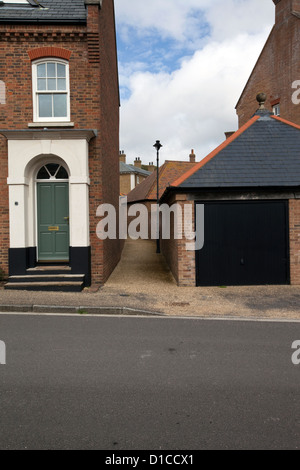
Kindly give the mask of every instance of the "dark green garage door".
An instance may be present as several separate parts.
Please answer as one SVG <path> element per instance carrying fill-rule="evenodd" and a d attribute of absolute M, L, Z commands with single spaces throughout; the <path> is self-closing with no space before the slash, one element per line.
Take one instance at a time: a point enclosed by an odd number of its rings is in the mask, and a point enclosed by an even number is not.
<path fill-rule="evenodd" d="M 288 201 L 266 201 L 244 202 L 204 203 L 205 211 L 205 226 L 204 231 L 205 235 L 204 248 L 196 253 L 196 268 L 197 286 L 203 286 L 289 284 L 288 213 Z"/>

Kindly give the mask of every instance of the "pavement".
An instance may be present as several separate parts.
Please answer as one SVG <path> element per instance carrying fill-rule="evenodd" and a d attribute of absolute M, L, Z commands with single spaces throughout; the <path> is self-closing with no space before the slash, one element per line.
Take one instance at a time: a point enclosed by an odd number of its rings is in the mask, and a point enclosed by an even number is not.
<path fill-rule="evenodd" d="M 3 283 L 0 289 L 0 312 L 7 312 L 67 313 L 90 314 L 149 315 L 178 316 L 212 318 L 232 318 L 292 320 L 300 320 L 300 286 L 253 286 L 231 287 L 178 287 L 166 263 L 162 254 L 156 254 L 156 241 L 140 240 L 127 240 L 123 252 L 121 261 L 103 287 L 93 286 L 86 288 L 80 293 L 11 291 L 4 290 Z"/>

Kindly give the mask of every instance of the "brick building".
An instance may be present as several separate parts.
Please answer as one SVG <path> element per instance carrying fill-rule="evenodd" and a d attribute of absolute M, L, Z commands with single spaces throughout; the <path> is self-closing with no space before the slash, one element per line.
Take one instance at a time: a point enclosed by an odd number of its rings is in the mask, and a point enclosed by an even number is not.
<path fill-rule="evenodd" d="M 254 97 L 260 92 L 266 93 L 268 98 L 265 106 L 271 111 L 280 116 L 297 124 L 300 124 L 300 8 L 300 0 L 273 0 L 275 7 L 275 24 L 253 70 L 236 106 L 236 110 L 239 121 L 239 127 L 246 123 L 256 111 L 257 104 Z"/>
<path fill-rule="evenodd" d="M 11 276 L 9 286 L 17 289 L 16 281 L 20 282 L 19 287 L 28 288 L 28 280 L 35 281 L 30 288 L 42 288 L 41 281 L 47 279 L 47 288 L 62 289 L 80 289 L 85 285 L 104 283 L 118 262 L 122 246 L 118 240 L 99 240 L 96 235 L 96 227 L 99 220 L 96 216 L 98 205 L 111 202 L 117 209 L 119 194 L 119 95 L 115 27 L 113 0 L 40 0 L 7 0 L 0 3 L 0 157 L 1 164 L 0 185 L 0 264 L 3 271 Z"/>
<path fill-rule="evenodd" d="M 299 168 L 300 126 L 274 115 L 265 109 L 261 101 L 260 107 L 252 118 L 204 159 L 168 186 L 161 199 L 161 203 L 167 203 L 170 207 L 176 204 L 181 208 L 182 217 L 178 217 L 170 239 L 161 241 L 162 251 L 178 284 L 182 286 L 208 286 L 282 284 L 300 285 L 300 172 Z M 203 248 L 195 250 L 190 244 L 190 232 L 182 232 L 184 211 L 188 205 L 191 210 L 191 232 L 197 227 L 199 247 L 203 236 L 204 242 Z M 174 232 L 178 226 L 183 236 L 176 238 Z"/>
<path fill-rule="evenodd" d="M 142 167 L 142 160 L 138 157 L 134 160 L 134 165 L 128 164 L 126 162 L 126 156 L 124 152 L 120 152 L 119 158 L 120 160 L 120 195 L 123 196 L 127 195 L 131 191 L 144 181 L 151 173 L 151 172 Z"/>

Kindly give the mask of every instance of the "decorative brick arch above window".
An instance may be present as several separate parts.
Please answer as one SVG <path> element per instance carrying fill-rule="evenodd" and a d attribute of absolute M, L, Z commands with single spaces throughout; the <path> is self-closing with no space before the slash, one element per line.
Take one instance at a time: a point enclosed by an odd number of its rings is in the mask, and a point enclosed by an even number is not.
<path fill-rule="evenodd" d="M 53 57 L 63 59 L 69 61 L 69 60 L 71 56 L 72 52 L 68 50 L 63 48 L 53 47 L 41 47 L 43 48 L 38 48 L 28 51 L 29 59 L 30 57 L 31 61 L 48 57 Z"/>

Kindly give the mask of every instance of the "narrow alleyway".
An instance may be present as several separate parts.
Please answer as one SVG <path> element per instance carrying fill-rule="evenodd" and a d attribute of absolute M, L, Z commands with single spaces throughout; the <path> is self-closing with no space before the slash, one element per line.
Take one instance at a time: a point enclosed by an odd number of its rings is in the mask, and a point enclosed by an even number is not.
<path fill-rule="evenodd" d="M 125 282 L 127 286 L 135 286 L 139 289 L 148 285 L 156 286 L 162 289 L 165 286 L 176 285 L 175 281 L 170 271 L 162 254 L 156 254 L 156 241 L 148 240 L 134 240 L 128 239 L 125 244 L 120 263 L 110 277 L 106 284 L 107 287 L 123 287 Z"/>

